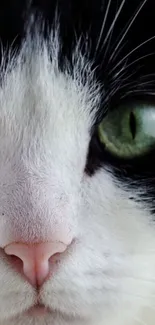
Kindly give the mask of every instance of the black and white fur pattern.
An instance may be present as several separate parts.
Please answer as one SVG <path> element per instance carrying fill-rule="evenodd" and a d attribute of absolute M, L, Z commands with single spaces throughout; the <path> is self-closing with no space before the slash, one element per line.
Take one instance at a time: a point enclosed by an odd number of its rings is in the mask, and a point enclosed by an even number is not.
<path fill-rule="evenodd" d="M 154 0 L 111 0 L 61 0 L 2 1 L 0 7 L 1 68 L 0 105 L 0 325 L 154 325 L 155 313 L 155 226 L 154 221 L 155 199 L 155 155 L 152 153 L 140 160 L 129 162 L 118 161 L 109 157 L 99 146 L 96 136 L 96 127 L 105 114 L 119 104 L 137 100 L 154 102 L 155 88 L 155 5 Z M 13 270 L 2 248 L 11 242 L 22 241 L 33 242 L 51 240 L 56 234 L 72 239 L 72 244 L 67 252 L 62 256 L 58 271 L 43 286 L 39 294 L 39 301 L 51 310 L 45 317 L 34 317 L 25 313 L 37 300 L 37 292 Z"/>

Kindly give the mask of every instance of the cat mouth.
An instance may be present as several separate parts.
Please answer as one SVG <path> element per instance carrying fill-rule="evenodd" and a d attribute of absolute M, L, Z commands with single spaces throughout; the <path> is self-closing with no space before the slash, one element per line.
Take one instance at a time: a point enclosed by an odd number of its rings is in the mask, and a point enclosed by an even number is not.
<path fill-rule="evenodd" d="M 68 320 L 74 319 L 75 317 L 69 314 L 64 313 L 55 309 L 54 309 L 47 307 L 43 304 L 38 303 L 34 305 L 27 310 L 24 314 L 28 315 L 26 316 L 37 317 L 45 317 L 53 314 L 57 315 L 55 314 L 64 315 L 62 316 Z M 81 320 L 81 315 L 80 318 Z"/>
<path fill-rule="evenodd" d="M 38 304 L 31 307 L 26 311 L 26 315 L 33 316 L 45 316 L 49 314 L 50 313 L 51 315 L 52 311 L 49 308 L 44 305 L 38 303 Z"/>

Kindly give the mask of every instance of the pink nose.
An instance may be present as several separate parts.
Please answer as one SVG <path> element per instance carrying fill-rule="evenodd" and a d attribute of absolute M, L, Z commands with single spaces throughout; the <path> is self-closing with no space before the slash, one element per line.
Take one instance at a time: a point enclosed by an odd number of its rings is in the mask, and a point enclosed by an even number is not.
<path fill-rule="evenodd" d="M 67 247 L 68 246 L 61 242 L 49 242 L 45 243 L 41 243 L 32 245 L 21 243 L 13 243 L 6 246 L 4 250 L 7 255 L 11 255 L 17 258 L 11 260 L 11 263 L 16 264 L 15 266 L 19 265 L 19 262 L 22 261 L 22 267 L 20 268 L 20 272 L 24 275 L 33 286 L 41 286 L 45 281 L 48 278 L 50 270 L 50 262 L 49 260 L 53 255 L 61 253 L 65 251 Z M 19 267 L 18 270 L 19 272 Z"/>

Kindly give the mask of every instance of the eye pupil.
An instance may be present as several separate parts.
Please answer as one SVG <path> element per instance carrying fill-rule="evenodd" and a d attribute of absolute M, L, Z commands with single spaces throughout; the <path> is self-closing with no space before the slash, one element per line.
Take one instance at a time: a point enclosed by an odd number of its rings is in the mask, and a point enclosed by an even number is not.
<path fill-rule="evenodd" d="M 135 116 L 133 112 L 131 112 L 130 115 L 129 120 L 130 128 L 133 140 L 135 139 L 136 133 L 136 120 Z"/>
<path fill-rule="evenodd" d="M 126 105 L 124 104 L 116 107 L 116 109 L 109 110 L 107 115 L 102 120 L 98 127 L 98 138 L 102 145 L 102 150 L 104 144 L 105 151 L 113 156 L 123 160 L 127 159 L 131 160 L 149 153 L 155 150 L 155 105 L 145 102 L 136 101 L 135 103 L 130 102 Z"/>

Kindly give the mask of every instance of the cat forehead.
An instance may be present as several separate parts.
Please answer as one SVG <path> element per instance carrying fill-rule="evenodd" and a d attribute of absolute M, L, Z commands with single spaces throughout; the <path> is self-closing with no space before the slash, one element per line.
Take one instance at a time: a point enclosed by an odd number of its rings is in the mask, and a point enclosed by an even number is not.
<path fill-rule="evenodd" d="M 0 152 L 3 152 L 3 164 L 7 157 L 21 155 L 21 150 L 26 152 L 28 147 L 35 148 L 35 152 L 42 154 L 50 151 L 54 154 L 60 150 L 62 156 L 65 151 L 75 156 L 75 152 L 85 150 L 89 140 L 90 132 L 99 103 L 99 91 L 90 68 L 85 69 L 85 60 L 77 50 L 77 58 L 76 63 L 71 73 L 68 73 L 66 64 L 66 70 L 61 71 L 58 66 L 58 50 L 59 38 L 54 38 L 51 33 L 51 37 L 47 45 L 39 35 L 34 50 L 32 41 L 29 37 L 25 40 L 18 56 L 12 57 L 4 72 L 2 70 L 2 79 L 0 91 Z M 82 84 L 82 74 L 84 70 L 88 77 L 88 83 Z M 54 45 L 50 49 L 50 55 L 48 49 L 49 43 Z"/>

